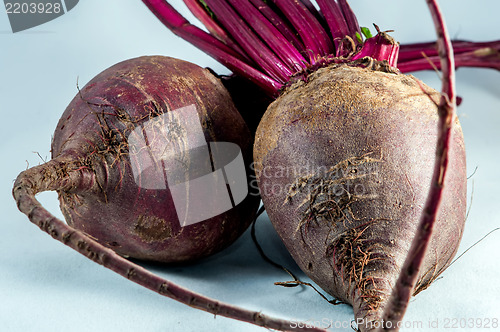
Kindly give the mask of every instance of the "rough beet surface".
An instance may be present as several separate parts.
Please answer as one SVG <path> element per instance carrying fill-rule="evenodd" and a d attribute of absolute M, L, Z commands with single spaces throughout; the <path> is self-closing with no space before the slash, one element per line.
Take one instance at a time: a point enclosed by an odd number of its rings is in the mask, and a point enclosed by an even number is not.
<path fill-rule="evenodd" d="M 289 88 L 269 107 L 258 128 L 254 149 L 254 161 L 262 199 L 272 223 L 298 265 L 320 286 L 330 294 L 354 307 L 355 317 L 364 319 L 361 330 L 372 330 L 370 323 L 379 320 L 399 274 L 420 220 L 430 187 L 435 160 L 438 129 L 437 107 L 430 97 L 438 101 L 441 95 L 410 76 L 338 65 L 318 70 L 307 83 L 300 82 Z M 466 169 L 464 143 L 458 119 L 454 131 L 440 211 L 415 290 L 415 294 L 426 288 L 449 264 L 456 252 L 463 230 L 466 212 Z"/>
<path fill-rule="evenodd" d="M 241 148 L 246 165 L 250 165 L 252 140 L 250 132 L 221 82 L 207 70 L 187 62 L 167 57 L 153 56 L 136 58 L 119 63 L 103 71 L 82 88 L 69 105 L 57 125 L 52 144 L 52 159 L 61 162 L 60 169 L 46 169 L 43 176 L 64 182 L 66 177 L 81 177 L 80 185 L 58 191 L 62 211 L 69 225 L 83 231 L 120 254 L 136 258 L 165 262 L 187 261 L 210 255 L 229 245 L 245 231 L 251 221 L 258 206 L 258 198 L 250 196 L 231 210 L 207 220 L 181 227 L 168 185 L 162 177 L 162 172 L 180 172 L 175 163 L 193 164 L 190 169 L 203 175 L 197 160 L 188 150 L 193 134 L 189 124 L 158 128 L 160 124 L 156 119 L 169 112 L 188 107 L 196 110 L 203 133 L 205 142 L 229 142 L 237 144 Z M 156 156 L 163 151 L 153 151 L 167 148 L 175 152 L 161 159 Z M 131 140 L 140 141 L 138 137 L 147 141 L 143 146 L 131 146 Z M 145 153 L 154 165 L 141 166 Z M 138 178 L 136 169 L 141 167 L 145 168 Z M 218 192 L 209 191 L 205 194 L 216 196 Z"/>

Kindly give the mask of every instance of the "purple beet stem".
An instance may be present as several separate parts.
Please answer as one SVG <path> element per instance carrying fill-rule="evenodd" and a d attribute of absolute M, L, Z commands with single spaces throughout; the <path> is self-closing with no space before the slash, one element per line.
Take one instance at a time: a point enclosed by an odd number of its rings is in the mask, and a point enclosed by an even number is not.
<path fill-rule="evenodd" d="M 226 2 L 222 0 L 206 0 L 207 4 L 219 19 L 219 20 L 224 27 L 255 62 L 274 79 L 281 81 L 293 73 L 261 40 L 258 36 L 256 36 L 246 22 L 242 20 L 232 7 Z"/>
<path fill-rule="evenodd" d="M 305 52 L 305 48 L 302 42 L 294 33 L 291 28 L 289 24 L 282 19 L 269 5 L 262 0 L 250 0 L 254 7 L 258 9 L 260 13 L 266 17 L 268 21 L 272 23 L 280 32 L 284 37 L 292 43 L 296 50 L 297 50 L 301 53 Z"/>
<path fill-rule="evenodd" d="M 53 159 L 45 164 L 31 168 L 21 173 L 16 180 L 13 190 L 13 195 L 20 211 L 27 215 L 30 221 L 57 240 L 72 248 L 88 258 L 130 280 L 159 294 L 170 298 L 197 309 L 203 310 L 210 313 L 250 323 L 270 329 L 285 331 L 309 331 L 326 332 L 325 330 L 313 327 L 307 327 L 303 323 L 304 328 L 291 328 L 298 323 L 270 317 L 259 312 L 246 310 L 232 305 L 217 301 L 186 289 L 158 276 L 118 255 L 112 250 L 103 246 L 82 232 L 69 226 L 49 213 L 36 199 L 35 195 L 40 192 L 50 190 L 78 190 L 83 191 L 96 184 L 94 173 L 85 169 L 73 171 L 64 180 L 59 178 L 53 179 L 48 178 L 45 174 L 55 174 L 67 160 Z"/>
<path fill-rule="evenodd" d="M 280 88 L 281 84 L 248 64 L 234 51 L 214 37 L 200 29 L 192 25 L 173 8 L 168 2 L 161 0 L 142 0 L 143 2 L 158 19 L 168 28 L 180 37 L 191 43 L 211 56 L 237 74 L 247 78 L 251 81 L 259 86 L 270 95 L 275 95 Z"/>
<path fill-rule="evenodd" d="M 312 63 L 317 56 L 324 56 L 333 53 L 333 45 L 327 33 L 322 26 L 302 2 L 290 0 L 272 0 L 275 4 L 283 13 L 295 28 L 302 39 L 306 47 L 310 61 Z"/>
<path fill-rule="evenodd" d="M 491 53 L 495 53 L 500 59 L 500 40 L 484 42 L 473 42 L 461 40 L 453 40 L 452 44 L 455 56 L 464 53 L 472 52 L 483 53 L 489 49 Z M 422 58 L 422 53 L 424 53 L 428 56 L 437 56 L 438 52 L 436 42 L 425 42 L 423 43 L 417 43 L 401 45 L 401 52 L 400 59 L 408 61 Z"/>
<path fill-rule="evenodd" d="M 349 5 L 346 0 L 339 0 L 339 4 L 349 28 L 349 34 L 353 39 L 355 36 L 356 32 L 360 32 L 360 28 L 356 17 L 354 13 Z"/>
<path fill-rule="evenodd" d="M 452 42 L 455 56 L 455 64 L 456 68 L 463 67 L 480 67 L 500 70 L 500 40 L 487 42 L 473 42 L 457 40 Z M 435 42 L 429 42 L 427 43 L 419 43 L 415 44 L 401 45 L 400 51 L 398 68 L 403 72 L 407 72 L 425 70 L 431 70 L 435 68 L 441 69 L 441 62 L 437 51 Z"/>
<path fill-rule="evenodd" d="M 210 33 L 232 49 L 238 54 L 244 58 L 248 64 L 252 63 L 251 59 L 247 57 L 243 50 L 234 42 L 224 29 L 219 26 L 216 22 L 212 20 L 210 16 L 202 6 L 198 0 L 184 0 L 184 2 L 194 16 L 207 28 Z"/>
<path fill-rule="evenodd" d="M 338 45 L 341 43 L 345 36 L 350 35 L 349 30 L 347 23 L 339 6 L 335 1 L 325 0 L 317 0 L 317 2 L 328 23 L 333 40 L 336 48 L 338 48 Z"/>
<path fill-rule="evenodd" d="M 292 71 L 287 75 L 289 76 L 298 71 L 305 69 L 305 60 L 298 50 L 287 40 L 273 24 L 266 19 L 264 15 L 247 0 L 229 0 L 233 7 L 248 23 L 259 36 L 265 41 L 269 48 L 273 50 L 275 54 L 277 54 Z"/>
<path fill-rule="evenodd" d="M 455 84 L 455 68 L 452 44 L 447 31 L 443 16 L 436 0 L 426 0 L 436 27 L 438 39 L 438 52 L 441 56 L 441 64 L 443 80 L 441 97 L 438 108 L 439 116 L 439 131 L 435 164 L 431 188 L 426 203 L 421 221 L 417 229 L 417 233 L 413 241 L 397 282 L 383 315 L 383 325 L 380 329 L 381 331 L 396 330 L 398 324 L 402 319 L 415 286 L 419 270 L 428 246 L 440 204 L 444 186 L 444 181 L 447 171 L 448 157 L 452 135 L 452 129 L 455 118 L 456 101 Z"/>
<path fill-rule="evenodd" d="M 388 60 L 393 67 L 398 61 L 397 67 L 403 72 L 407 72 L 440 68 L 441 63 L 435 48 L 435 43 L 425 43 L 402 45 L 400 51 L 390 50 L 384 45 L 373 44 L 374 39 L 365 41 L 366 47 L 360 49 L 357 38 L 352 38 L 360 29 L 355 15 L 346 0 L 339 0 L 332 12 L 338 15 L 324 15 L 314 10 L 309 9 L 307 0 L 298 1 L 290 0 L 272 0 L 273 6 L 267 4 L 260 0 L 249 0 L 261 14 L 259 18 L 251 17 L 254 10 L 242 10 L 240 0 L 207 0 L 208 4 L 216 2 L 216 7 L 224 6 L 231 9 L 231 14 L 214 17 L 200 13 L 203 8 L 193 5 L 194 0 L 184 0 L 190 7 L 194 6 L 195 16 L 202 16 L 202 21 L 211 32 L 215 27 L 224 29 L 224 38 L 217 32 L 215 37 L 192 25 L 169 4 L 167 0 L 142 0 L 164 25 L 176 34 L 210 55 L 236 74 L 251 81 L 260 87 L 268 96 L 276 97 L 280 94 L 280 90 L 293 76 L 302 77 L 303 69 L 316 68 L 323 63 L 329 63 L 326 58 L 349 55 L 353 50 L 344 50 L 342 45 L 335 50 L 333 45 L 335 33 L 329 34 L 328 26 L 334 29 L 341 25 L 343 30 L 347 25 L 348 33 L 357 48 L 357 56 L 370 56 L 378 60 Z M 476 43 L 460 41 L 455 41 L 457 49 L 455 65 L 459 67 L 480 67 L 500 69 L 500 41 Z M 244 30 L 247 36 L 243 37 L 230 31 L 235 27 L 227 26 L 229 20 L 236 20 L 245 25 Z M 258 40 L 257 53 L 253 41 Z M 231 41 L 226 46 L 221 40 Z M 284 40 L 289 41 L 283 49 Z M 279 44 L 273 46 L 273 39 Z M 303 56 L 308 60 L 302 62 Z M 274 31 L 278 37 L 272 35 Z"/>

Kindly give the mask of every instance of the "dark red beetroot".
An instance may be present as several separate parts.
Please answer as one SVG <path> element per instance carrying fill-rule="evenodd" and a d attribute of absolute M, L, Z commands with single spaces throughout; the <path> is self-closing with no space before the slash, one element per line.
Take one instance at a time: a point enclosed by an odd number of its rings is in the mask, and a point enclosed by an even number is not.
<path fill-rule="evenodd" d="M 342 65 L 318 70 L 312 75 L 308 83 L 299 83 L 285 91 L 267 110 L 257 130 L 254 152 L 255 167 L 263 202 L 272 223 L 294 259 L 306 274 L 328 293 L 353 306 L 358 325 L 363 332 L 378 327 L 416 232 L 431 185 L 438 133 L 438 108 L 422 90 L 424 85 L 412 77 L 400 74 L 386 73 Z M 458 119 L 455 123 L 449 158 L 449 172 L 446 178 L 441 206 L 427 253 L 419 272 L 414 294 L 426 288 L 450 263 L 458 248 L 465 223 L 466 191 L 465 149 Z M 438 101 L 439 92 L 426 87 L 426 91 Z"/>
<path fill-rule="evenodd" d="M 187 261 L 207 256 L 227 247 L 246 230 L 258 206 L 258 198 L 248 195 L 244 201 L 228 211 L 203 221 L 189 224 L 190 220 L 179 220 L 170 187 L 205 174 L 207 160 L 194 153 L 212 142 L 233 142 L 242 149 L 246 165 L 250 164 L 252 141 L 251 134 L 221 82 L 207 70 L 188 62 L 166 57 L 154 56 L 136 58 L 119 63 L 102 72 L 83 87 L 64 112 L 55 131 L 52 146 L 52 161 L 27 172 L 33 174 L 40 173 L 50 189 L 58 190 L 62 211 L 69 225 L 83 231 L 120 254 L 136 258 L 165 262 Z M 206 210 L 214 202 L 213 198 L 225 194 L 210 188 L 205 194 L 196 188 L 197 195 L 190 194 L 188 185 L 178 200 L 188 204 L 190 199 L 206 199 Z"/>

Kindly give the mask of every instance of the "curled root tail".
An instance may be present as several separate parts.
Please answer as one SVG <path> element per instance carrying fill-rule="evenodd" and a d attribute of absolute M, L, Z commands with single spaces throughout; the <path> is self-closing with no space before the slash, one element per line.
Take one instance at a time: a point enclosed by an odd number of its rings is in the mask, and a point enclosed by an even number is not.
<path fill-rule="evenodd" d="M 112 250 L 99 243 L 86 234 L 66 224 L 51 214 L 36 200 L 35 195 L 40 192 L 51 190 L 64 191 L 85 190 L 98 189 L 94 173 L 76 165 L 73 158 L 65 160 L 61 157 L 52 160 L 45 164 L 26 170 L 19 175 L 14 184 L 13 195 L 20 211 L 27 215 L 30 221 L 57 240 L 72 248 L 81 254 L 126 278 L 159 294 L 173 299 L 189 306 L 215 314 L 250 323 L 270 329 L 282 331 L 326 331 L 320 328 L 310 327 L 303 323 L 304 328 L 293 328 L 294 322 L 270 317 L 255 311 L 250 311 L 211 299 L 174 284 L 121 257 Z"/>

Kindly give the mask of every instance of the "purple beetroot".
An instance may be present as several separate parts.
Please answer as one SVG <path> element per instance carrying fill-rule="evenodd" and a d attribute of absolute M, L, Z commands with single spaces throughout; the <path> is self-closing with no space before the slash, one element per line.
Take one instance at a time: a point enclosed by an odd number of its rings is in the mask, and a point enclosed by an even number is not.
<path fill-rule="evenodd" d="M 167 57 L 153 56 L 137 58 L 121 62 L 103 71 L 82 88 L 69 105 L 57 125 L 52 144 L 52 161 L 24 172 L 19 176 L 16 186 L 29 186 L 34 193 L 46 190 L 57 190 L 62 211 L 69 225 L 88 234 L 102 244 L 125 256 L 161 262 L 180 262 L 193 260 L 213 254 L 233 243 L 248 227 L 258 207 L 258 197 L 248 195 L 245 166 L 250 164 L 252 141 L 251 134 L 221 82 L 207 70 L 187 62 Z M 243 184 L 238 197 L 223 206 L 217 204 L 227 198 L 230 184 L 221 172 L 215 180 L 205 186 L 196 185 L 196 178 L 213 176 L 227 165 L 211 165 L 210 155 L 229 153 L 227 157 L 241 163 L 243 178 L 236 179 Z M 224 143 L 235 151 L 217 151 L 225 148 Z"/>

